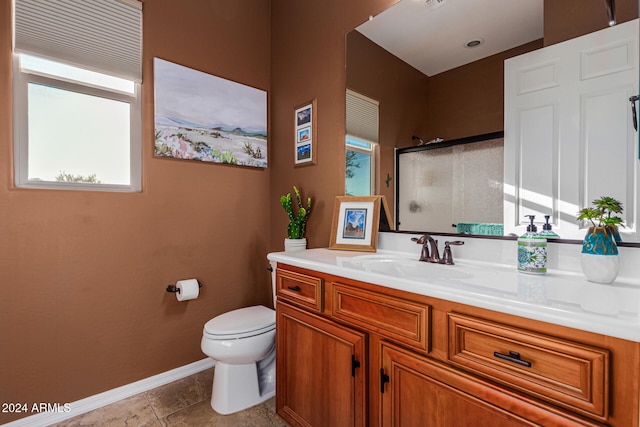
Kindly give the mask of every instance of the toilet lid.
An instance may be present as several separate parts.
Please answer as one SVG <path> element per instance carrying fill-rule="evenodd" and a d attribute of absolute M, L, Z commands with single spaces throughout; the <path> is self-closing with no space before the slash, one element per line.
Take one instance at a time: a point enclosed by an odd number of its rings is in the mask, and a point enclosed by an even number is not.
<path fill-rule="evenodd" d="M 275 311 L 263 306 L 252 306 L 231 311 L 220 315 L 208 321 L 204 327 L 204 334 L 210 336 L 231 338 L 240 335 L 246 336 L 247 334 L 254 335 L 261 333 L 266 332 L 275 328 Z"/>

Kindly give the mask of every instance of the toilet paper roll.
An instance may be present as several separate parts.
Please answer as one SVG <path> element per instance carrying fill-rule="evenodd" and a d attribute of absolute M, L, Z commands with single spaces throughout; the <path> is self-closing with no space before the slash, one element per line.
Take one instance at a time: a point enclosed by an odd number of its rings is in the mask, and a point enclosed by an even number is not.
<path fill-rule="evenodd" d="M 176 288 L 180 291 L 176 293 L 176 297 L 178 301 L 183 301 L 195 299 L 199 296 L 199 285 L 197 279 L 188 279 L 184 280 L 181 280 L 176 283 Z"/>

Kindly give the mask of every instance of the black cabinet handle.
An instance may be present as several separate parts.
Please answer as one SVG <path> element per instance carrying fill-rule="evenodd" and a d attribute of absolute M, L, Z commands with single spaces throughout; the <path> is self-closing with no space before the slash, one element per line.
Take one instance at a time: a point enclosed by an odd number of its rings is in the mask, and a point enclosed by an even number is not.
<path fill-rule="evenodd" d="M 355 370 L 361 366 L 361 363 L 357 360 L 356 359 L 355 355 L 352 355 L 351 360 L 351 365 L 352 371 L 351 369 L 352 377 L 355 377 L 356 373 L 356 371 Z"/>
<path fill-rule="evenodd" d="M 389 382 L 390 379 L 388 375 L 385 374 L 384 369 L 385 368 L 381 368 L 380 371 L 380 392 L 383 393 L 384 393 L 384 384 L 388 382 Z"/>
<path fill-rule="evenodd" d="M 288 290 L 289 289 L 296 292 L 300 292 L 301 288 L 297 285 L 295 286 L 288 286 Z"/>
<path fill-rule="evenodd" d="M 494 356 L 501 359 L 523 366 L 528 368 L 532 366 L 531 362 L 525 361 L 527 360 L 522 360 L 519 353 L 514 351 L 509 351 L 509 355 L 503 354 L 498 352 L 494 352 Z"/>

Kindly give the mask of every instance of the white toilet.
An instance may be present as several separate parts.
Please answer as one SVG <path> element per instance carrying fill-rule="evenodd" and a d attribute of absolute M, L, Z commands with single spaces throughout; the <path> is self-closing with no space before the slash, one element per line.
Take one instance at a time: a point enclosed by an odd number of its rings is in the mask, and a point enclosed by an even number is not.
<path fill-rule="evenodd" d="M 211 402 L 212 409 L 221 414 L 230 414 L 264 402 L 275 395 L 275 310 L 262 306 L 252 306 L 231 311 L 220 315 L 207 322 L 204 327 L 201 348 L 204 353 L 216 361 Z"/>

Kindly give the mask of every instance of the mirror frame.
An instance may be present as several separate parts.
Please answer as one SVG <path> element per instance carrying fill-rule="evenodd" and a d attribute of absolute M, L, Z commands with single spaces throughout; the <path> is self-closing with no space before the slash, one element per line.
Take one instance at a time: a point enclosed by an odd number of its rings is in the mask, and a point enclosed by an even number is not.
<path fill-rule="evenodd" d="M 398 200 L 400 183 L 399 160 L 400 154 L 425 151 L 430 150 L 477 142 L 504 137 L 504 131 L 490 133 L 451 140 L 430 144 L 395 149 L 394 157 L 395 173 L 395 186 L 394 191 L 395 205 L 394 220 L 395 230 L 391 231 L 387 230 L 380 231 L 391 232 L 401 234 L 429 234 L 443 236 L 448 236 L 470 238 L 477 238 L 499 240 L 517 240 L 517 236 L 499 236 L 479 235 L 460 233 L 438 232 L 437 231 L 399 230 L 398 217 L 399 219 L 399 205 Z M 583 240 L 555 238 L 547 240 L 551 243 L 576 244 L 582 245 Z M 618 247 L 627 247 L 640 248 L 640 243 L 628 242 L 617 242 Z"/>

